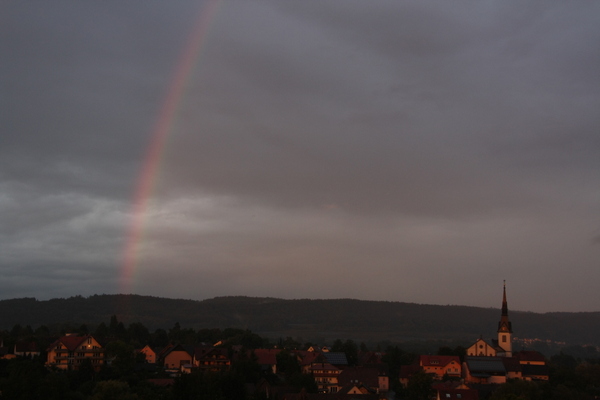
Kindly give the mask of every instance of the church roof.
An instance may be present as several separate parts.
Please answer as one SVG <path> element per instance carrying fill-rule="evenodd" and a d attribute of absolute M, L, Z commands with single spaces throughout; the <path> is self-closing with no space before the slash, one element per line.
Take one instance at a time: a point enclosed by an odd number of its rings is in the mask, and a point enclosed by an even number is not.
<path fill-rule="evenodd" d="M 477 376 L 504 375 L 506 371 L 504 364 L 501 357 L 485 357 L 465 356 L 465 362 L 472 376 Z"/>

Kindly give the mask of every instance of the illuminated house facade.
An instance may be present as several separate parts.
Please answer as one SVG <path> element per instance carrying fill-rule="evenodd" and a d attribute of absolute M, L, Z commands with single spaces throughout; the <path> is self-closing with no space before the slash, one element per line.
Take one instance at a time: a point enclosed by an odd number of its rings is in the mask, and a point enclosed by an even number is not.
<path fill-rule="evenodd" d="M 421 355 L 419 359 L 419 365 L 424 373 L 433 375 L 437 379 L 441 379 L 445 376 L 460 378 L 462 368 L 460 358 L 456 356 L 425 355 Z"/>
<path fill-rule="evenodd" d="M 77 370 L 88 359 L 92 366 L 95 370 L 99 370 L 105 362 L 105 351 L 96 339 L 90 335 L 80 336 L 68 335 L 60 338 L 48 347 L 47 361 L 46 366 L 53 367 L 64 370 Z"/>

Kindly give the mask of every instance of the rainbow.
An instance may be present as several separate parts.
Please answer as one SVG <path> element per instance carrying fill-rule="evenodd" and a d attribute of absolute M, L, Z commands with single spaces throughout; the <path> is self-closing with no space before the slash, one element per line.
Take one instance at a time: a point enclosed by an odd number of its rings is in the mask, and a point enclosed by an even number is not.
<path fill-rule="evenodd" d="M 150 142 L 143 163 L 132 201 L 131 218 L 128 228 L 123 253 L 120 280 L 120 293 L 126 294 L 131 292 L 135 271 L 138 264 L 138 256 L 140 244 L 142 240 L 148 204 L 158 177 L 158 170 L 168 137 L 173 130 L 173 126 L 177 120 L 178 110 L 184 99 L 186 86 L 193 71 L 208 32 L 211 23 L 215 16 L 219 3 L 223 0 L 208 0 L 201 8 L 198 19 L 194 26 L 182 55 L 174 71 L 171 83 L 152 132 Z"/>

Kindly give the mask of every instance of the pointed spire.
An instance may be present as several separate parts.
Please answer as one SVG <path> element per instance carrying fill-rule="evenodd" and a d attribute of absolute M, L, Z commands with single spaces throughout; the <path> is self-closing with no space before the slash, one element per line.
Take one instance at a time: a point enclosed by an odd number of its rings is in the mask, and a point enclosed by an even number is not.
<path fill-rule="evenodd" d="M 508 311 L 506 295 L 506 282 L 504 279 L 503 292 L 502 311 L 502 316 L 508 316 Z"/>
<path fill-rule="evenodd" d="M 512 325 L 508 318 L 508 309 L 506 295 L 506 284 L 504 280 L 502 310 L 501 318 L 498 325 L 498 332 L 503 331 L 512 333 Z"/>

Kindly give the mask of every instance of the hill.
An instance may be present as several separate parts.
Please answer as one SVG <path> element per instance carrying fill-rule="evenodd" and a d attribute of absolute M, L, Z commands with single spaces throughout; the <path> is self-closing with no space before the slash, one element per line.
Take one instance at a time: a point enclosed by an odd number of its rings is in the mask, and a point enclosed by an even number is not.
<path fill-rule="evenodd" d="M 414 340 L 441 340 L 470 342 L 482 335 L 486 338 L 494 337 L 500 314 L 499 309 L 449 305 L 445 306 L 395 302 L 354 300 L 350 299 L 320 300 L 288 300 L 272 298 L 220 297 L 199 301 L 132 295 L 95 295 L 86 298 L 80 296 L 42 301 L 31 298 L 0 300 L 0 328 L 9 329 L 16 324 L 36 326 L 63 323 L 75 325 L 86 324 L 93 326 L 103 322 L 107 323 L 113 314 L 126 324 L 139 321 L 150 329 L 170 328 L 178 321 L 182 326 L 196 329 L 233 327 L 247 329 L 266 337 L 300 337 L 306 340 L 325 341 L 338 338 L 374 342 L 402 342 Z M 539 313 L 509 311 L 515 336 L 521 338 L 537 338 L 572 344 L 597 344 L 600 337 L 600 312 L 572 313 Z"/>

